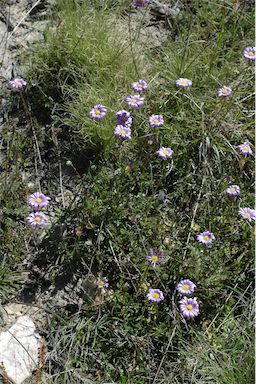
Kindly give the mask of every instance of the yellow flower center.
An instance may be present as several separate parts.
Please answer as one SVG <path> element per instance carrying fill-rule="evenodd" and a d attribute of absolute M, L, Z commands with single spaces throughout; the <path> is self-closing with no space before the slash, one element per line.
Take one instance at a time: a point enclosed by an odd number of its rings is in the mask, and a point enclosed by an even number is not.
<path fill-rule="evenodd" d="M 163 150 L 163 154 L 166 155 L 170 154 L 169 153 L 168 149 L 164 149 L 166 150 Z"/>
<path fill-rule="evenodd" d="M 249 56 L 254 56 L 254 52 L 250 51 L 246 54 Z"/>
<path fill-rule="evenodd" d="M 95 112 L 96 115 L 100 115 L 101 111 L 98 109 L 96 109 Z"/>
<path fill-rule="evenodd" d="M 15 85 L 17 86 L 21 86 L 22 85 L 20 81 L 19 80 L 15 80 Z"/>
<path fill-rule="evenodd" d="M 235 189 L 234 188 L 230 188 L 229 191 L 229 192 L 234 193 L 235 191 Z"/>
<path fill-rule="evenodd" d="M 100 286 L 104 286 L 105 284 L 105 283 L 102 279 L 99 283 Z"/>
<path fill-rule="evenodd" d="M 226 89 L 222 89 L 222 93 L 225 94 L 227 94 L 228 90 Z"/>
<path fill-rule="evenodd" d="M 126 133 L 126 132 L 123 128 L 120 132 L 121 135 L 125 135 Z"/>
<path fill-rule="evenodd" d="M 248 146 L 244 146 L 243 149 L 245 151 L 249 151 L 249 147 Z"/>
<path fill-rule="evenodd" d="M 35 200 L 37 203 L 41 203 L 42 201 L 43 200 L 39 197 L 35 198 Z"/>
<path fill-rule="evenodd" d="M 157 262 L 159 258 L 158 257 L 157 255 L 153 255 L 151 259 L 153 262 Z"/>
<path fill-rule="evenodd" d="M 189 290 L 189 285 L 188 284 L 184 284 L 182 287 L 182 289 L 186 291 Z"/>
<path fill-rule="evenodd" d="M 137 88 L 141 88 L 140 89 L 142 88 L 142 84 L 137 84 Z"/>
<path fill-rule="evenodd" d="M 36 222 L 40 222 L 41 220 L 42 219 L 38 216 L 36 216 L 35 219 Z"/>
<path fill-rule="evenodd" d="M 79 229 L 75 229 L 77 230 L 75 232 L 76 236 L 80 237 L 82 233 L 83 232 Z"/>
<path fill-rule="evenodd" d="M 194 307 L 190 304 L 187 305 L 187 310 L 192 310 L 193 308 Z"/>
<path fill-rule="evenodd" d="M 160 293 L 155 293 L 157 292 L 153 293 L 153 297 L 154 299 L 158 299 L 160 295 L 158 294 Z"/>
<path fill-rule="evenodd" d="M 156 117 L 153 121 L 153 122 L 158 123 L 159 122 L 157 118 Z"/>
<path fill-rule="evenodd" d="M 207 235 L 204 235 L 203 238 L 206 242 L 207 241 L 211 238 Z"/>
<path fill-rule="evenodd" d="M 153 144 L 153 141 L 152 140 L 148 140 L 148 144 L 151 145 Z"/>
<path fill-rule="evenodd" d="M 131 100 L 132 103 L 136 103 L 138 101 L 135 99 L 131 99 Z"/>
<path fill-rule="evenodd" d="M 200 230 L 200 226 L 198 224 L 194 224 L 192 228 L 194 231 L 199 231 Z"/>
<path fill-rule="evenodd" d="M 183 85 L 186 85 L 187 84 L 187 80 L 183 79 L 179 82 Z"/>
<path fill-rule="evenodd" d="M 246 213 L 245 214 L 246 217 L 251 217 L 251 213 L 248 212 Z"/>

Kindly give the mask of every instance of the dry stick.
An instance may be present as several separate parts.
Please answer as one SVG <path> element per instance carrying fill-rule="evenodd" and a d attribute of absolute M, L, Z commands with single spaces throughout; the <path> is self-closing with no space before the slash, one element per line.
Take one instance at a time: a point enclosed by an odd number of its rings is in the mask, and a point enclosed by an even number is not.
<path fill-rule="evenodd" d="M 112 244 L 111 240 L 109 240 L 109 242 L 110 248 L 114 257 L 115 261 L 118 266 L 120 270 L 121 274 L 123 274 L 123 271 L 121 266 L 117 258 L 114 250 Z M 130 281 L 136 293 L 137 293 L 137 290 L 135 285 L 134 284 L 131 276 L 128 269 L 124 266 L 124 267 L 128 274 L 130 279 Z"/>
<path fill-rule="evenodd" d="M 31 354 L 28 348 L 25 347 L 13 333 L 9 330 L 6 331 L 16 340 L 16 341 L 23 349 L 27 354 L 31 360 L 32 360 L 35 365 L 37 364 L 36 361 Z"/>
<path fill-rule="evenodd" d="M 1 68 L 3 65 L 7 49 L 8 35 L 8 30 L 10 19 L 10 4 L 8 7 L 8 15 L 6 21 L 6 38 L 4 48 L 4 50 L 1 62 Z M 1 44 L 4 38 L 5 34 L 4 33 L 3 38 L 1 42 Z"/>
<path fill-rule="evenodd" d="M 109 240 L 109 245 L 112 253 L 114 257 L 115 261 L 118 266 L 121 273 L 123 273 L 123 271 L 119 262 L 114 251 L 111 240 Z"/>
<path fill-rule="evenodd" d="M 25 111 L 27 118 L 30 124 L 31 129 L 33 134 L 34 142 L 34 151 L 36 155 L 36 152 L 38 157 L 42 170 L 43 168 L 43 164 L 42 160 L 39 146 L 35 130 L 33 126 L 33 121 L 30 113 L 27 106 L 22 90 L 21 93 L 21 97 L 22 101 Z M 41 191 L 40 176 L 38 170 L 38 168 L 37 159 L 35 155 L 35 170 L 39 188 L 40 193 Z"/>
<path fill-rule="evenodd" d="M 137 30 L 137 34 L 135 36 L 134 41 L 136 41 L 139 37 L 142 26 L 146 16 L 147 10 L 148 7 L 146 6 L 141 19 L 140 22 L 139 26 Z"/>
<path fill-rule="evenodd" d="M 38 156 L 39 161 L 41 166 L 43 167 L 43 164 L 40 151 L 38 142 L 35 130 L 33 126 L 33 123 L 32 118 L 27 106 L 23 93 L 21 91 L 21 96 L 24 108 L 26 112 L 26 114 L 30 122 L 30 124 L 34 139 Z"/>
<path fill-rule="evenodd" d="M 185 259 L 187 252 L 187 247 L 190 240 L 191 234 L 191 228 L 193 227 L 195 219 L 196 214 L 198 207 L 202 192 L 203 186 L 205 181 L 205 177 L 204 175 L 202 182 L 199 193 L 197 199 L 197 200 L 193 214 L 193 215 L 190 227 L 189 233 L 187 238 L 185 251 L 183 256 L 183 260 Z"/>
<path fill-rule="evenodd" d="M 139 25 L 137 34 L 134 38 L 129 41 L 127 46 L 124 44 L 123 48 L 119 51 L 117 55 L 115 55 L 113 59 L 109 64 L 111 65 L 122 53 L 126 51 L 127 48 L 129 48 L 131 43 L 136 42 L 136 40 L 139 36 L 142 25 L 143 22 L 146 14 L 146 9 L 145 7 L 145 11 L 143 15 L 143 16 Z M 130 8 L 130 10 L 129 13 L 131 10 Z"/>
<path fill-rule="evenodd" d="M 61 153 L 59 149 L 58 138 L 57 140 L 57 135 L 54 130 L 54 126 L 51 127 L 52 135 L 52 139 L 57 149 L 58 162 L 59 170 L 59 175 L 60 187 L 62 200 L 63 208 L 65 208 L 65 199 L 63 189 L 62 172 L 61 157 Z M 76 170 L 73 166 L 72 164 L 72 168 L 73 168 Z"/>
<path fill-rule="evenodd" d="M 132 59 L 136 73 L 138 75 L 139 79 L 140 77 L 137 66 L 134 54 L 133 47 L 131 31 L 131 15 L 129 11 L 128 23 L 129 39 L 129 44 L 130 46 Z"/>
<path fill-rule="evenodd" d="M 12 32 L 10 34 L 7 40 L 8 41 L 16 31 L 18 28 L 30 13 L 41 1 L 42 0 L 37 0 L 36 2 L 30 9 L 21 19 L 14 28 Z"/>
<path fill-rule="evenodd" d="M 129 40 L 129 45 L 131 49 L 132 58 L 135 69 L 136 72 L 139 78 L 141 78 L 140 77 L 135 59 L 133 49 L 133 42 L 136 42 L 139 37 L 143 22 L 144 21 L 147 9 L 147 7 L 146 7 L 141 19 L 138 30 L 137 29 L 137 34 L 135 34 L 134 40 L 133 38 L 132 40 L 131 31 L 131 9 L 130 7 L 128 21 Z M 136 31 L 134 32 L 136 33 Z"/>
<path fill-rule="evenodd" d="M 156 381 L 161 368 L 165 359 L 169 348 L 175 333 L 177 327 L 176 324 L 171 335 L 169 339 L 168 345 L 167 346 L 160 363 L 157 371 L 152 384 L 154 384 Z"/>
<path fill-rule="evenodd" d="M 60 187 L 62 200 L 63 208 L 65 208 L 65 201 L 63 189 L 62 174 L 62 167 L 60 157 L 59 157 L 58 161 L 59 169 L 59 173 Z"/>
<path fill-rule="evenodd" d="M 37 178 L 39 190 L 40 193 L 41 191 L 40 177 L 39 174 L 37 161 L 37 157 L 35 156 L 34 160 L 35 170 Z M 36 154 L 36 146 L 34 143 L 34 151 Z"/>

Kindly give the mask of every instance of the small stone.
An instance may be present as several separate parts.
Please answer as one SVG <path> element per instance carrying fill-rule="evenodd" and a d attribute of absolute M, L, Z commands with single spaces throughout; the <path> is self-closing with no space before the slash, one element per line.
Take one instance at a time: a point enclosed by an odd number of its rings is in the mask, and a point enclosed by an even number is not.
<path fill-rule="evenodd" d="M 41 345 L 41 337 L 36 332 L 35 324 L 29 316 L 20 316 L 14 324 L 5 332 L 0 332 L 0 360 L 2 363 L 7 374 L 15 384 L 21 384 L 31 375 L 33 370 L 36 369 L 38 361 L 38 349 Z"/>

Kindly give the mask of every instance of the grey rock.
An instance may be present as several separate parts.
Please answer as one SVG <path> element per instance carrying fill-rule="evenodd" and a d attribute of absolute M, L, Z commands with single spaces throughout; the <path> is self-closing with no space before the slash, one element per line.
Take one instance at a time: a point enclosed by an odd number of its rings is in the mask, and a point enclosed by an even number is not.
<path fill-rule="evenodd" d="M 19 57 L 33 43 L 43 38 L 43 32 L 49 22 L 49 17 L 54 0 L 41 0 L 36 7 L 32 8 L 35 3 L 36 5 L 36 0 L 31 1 L 27 0 L 8 0 L 5 4 L 0 7 L 0 56 L 1 60 L 0 83 L 0 89 L 5 90 L 6 86 L 5 82 L 10 80 L 13 76 L 22 75 L 22 71 L 19 67 Z"/>
<path fill-rule="evenodd" d="M 168 2 L 166 5 L 164 2 L 156 0 L 152 0 L 152 1 L 150 4 L 151 10 L 152 10 L 162 16 L 167 17 L 177 17 L 181 10 L 181 3 L 179 0 L 174 4 L 173 5 Z"/>

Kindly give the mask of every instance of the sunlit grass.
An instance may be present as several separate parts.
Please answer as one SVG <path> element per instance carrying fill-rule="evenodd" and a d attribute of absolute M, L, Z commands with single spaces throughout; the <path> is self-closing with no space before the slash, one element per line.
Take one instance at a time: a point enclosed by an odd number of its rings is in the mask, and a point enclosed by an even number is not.
<path fill-rule="evenodd" d="M 55 26 L 45 32 L 45 42 L 37 46 L 30 56 L 26 96 L 33 121 L 37 124 L 43 167 L 38 174 L 30 139 L 19 131 L 12 136 L 8 161 L 4 166 L 9 173 L 11 157 L 15 163 L 17 175 L 27 168 L 40 180 L 45 192 L 51 197 L 50 207 L 54 213 L 52 227 L 44 236 L 42 243 L 24 233 L 15 229 L 15 220 L 25 217 L 27 189 L 25 181 L 18 212 L 15 203 L 15 190 L 9 197 L 4 188 L 3 209 L 3 236 L 18 238 L 19 252 L 15 259 L 5 257 L 9 277 L 13 261 L 23 260 L 28 251 L 40 265 L 32 286 L 40 291 L 47 274 L 47 283 L 54 286 L 59 276 L 70 275 L 72 282 L 82 281 L 79 291 L 80 304 L 74 302 L 72 308 L 55 308 L 46 335 L 49 350 L 46 367 L 50 384 L 101 382 L 171 384 L 222 384 L 249 383 L 252 378 L 252 311 L 250 299 L 253 270 L 253 223 L 243 219 L 239 213 L 241 207 L 253 207 L 253 157 L 240 155 L 237 146 L 247 140 L 253 147 L 252 82 L 254 74 L 252 65 L 242 57 L 243 49 L 253 42 L 253 17 L 249 9 L 221 2 L 197 2 L 184 8 L 182 17 L 172 21 L 178 35 L 150 53 L 141 42 L 138 28 L 135 41 L 131 40 L 127 12 L 128 2 L 96 1 L 91 3 L 61 0 L 57 5 Z M 196 294 L 200 307 L 200 316 L 190 322 L 181 317 L 176 286 L 181 279 L 191 279 L 196 285 Z M 133 117 L 131 140 L 120 140 L 114 136 L 115 114 L 120 109 L 129 109 Z M 148 82 L 144 105 L 132 112 L 125 103 L 126 97 L 133 92 L 130 84 L 140 78 Z M 146 256 L 153 246 L 164 254 L 164 262 L 155 268 L 150 265 Z M 101 121 L 90 120 L 89 112 L 95 104 L 104 104 L 109 111 Z M 166 299 L 157 304 L 147 302 L 148 288 L 161 289 Z M 216 237 L 210 247 L 199 243 L 196 235 L 208 230 Z M 147 119 L 153 114 L 163 114 L 164 124 L 159 127 L 151 127 Z M 155 155 L 161 146 L 170 148 L 174 152 L 168 161 Z M 175 81 L 181 76 L 193 80 L 189 89 L 176 88 Z M 105 294 L 98 291 L 96 282 L 104 275 L 108 279 L 109 287 Z M 219 98 L 216 90 L 224 85 L 232 87 L 231 97 Z M 234 198 L 224 192 L 230 184 L 239 185 L 241 193 Z M 14 247 L 3 246 L 3 254 L 12 254 Z M 8 142 L 10 135 L 6 129 L 3 139 Z M 67 189 L 72 197 L 62 200 Z M 73 229 L 78 227 L 82 231 L 78 237 Z M 58 174 L 51 172 L 57 163 Z M 147 137 L 150 133 L 152 140 L 150 146 Z M 22 189 L 14 183 L 11 188 Z"/>

